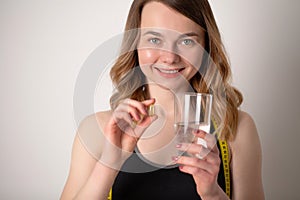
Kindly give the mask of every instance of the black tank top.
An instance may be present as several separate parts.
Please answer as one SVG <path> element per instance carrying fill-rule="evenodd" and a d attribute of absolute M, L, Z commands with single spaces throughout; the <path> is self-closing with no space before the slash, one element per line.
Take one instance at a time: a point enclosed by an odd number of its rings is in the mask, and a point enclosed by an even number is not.
<path fill-rule="evenodd" d="M 140 159 L 135 151 L 128 160 L 124 164 L 121 171 L 118 174 L 112 188 L 112 200 L 170 200 L 168 199 L 176 200 L 197 200 L 201 199 L 197 193 L 195 183 L 192 176 L 189 174 L 181 172 L 178 167 L 166 168 L 161 168 L 149 164 Z M 220 153 L 221 162 L 218 177 L 218 185 L 226 192 L 226 185 L 224 173 L 222 154 L 222 150 L 220 150 L 220 144 L 217 142 Z M 231 188 L 228 184 L 227 182 L 227 187 Z"/>

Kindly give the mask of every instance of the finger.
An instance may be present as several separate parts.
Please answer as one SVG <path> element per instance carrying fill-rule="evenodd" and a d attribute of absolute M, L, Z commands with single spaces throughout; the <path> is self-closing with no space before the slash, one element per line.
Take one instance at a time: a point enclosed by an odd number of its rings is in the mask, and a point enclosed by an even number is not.
<path fill-rule="evenodd" d="M 185 167 L 189 167 L 196 168 L 203 170 L 210 174 L 218 174 L 219 170 L 219 166 L 220 166 L 218 162 L 214 163 L 211 163 L 206 160 L 204 160 L 198 159 L 194 157 L 189 157 L 183 156 L 179 158 L 178 157 L 177 163 Z"/>
<path fill-rule="evenodd" d="M 149 106 L 155 103 L 156 99 L 155 101 L 155 98 L 153 98 L 146 100 L 142 101 L 142 102 L 145 106 Z"/>
<path fill-rule="evenodd" d="M 137 109 L 142 115 L 147 115 L 147 110 L 145 104 L 144 104 L 141 102 L 134 100 L 130 99 L 126 99 L 125 101 L 125 105 L 126 104 Z"/>
<path fill-rule="evenodd" d="M 202 145 L 206 148 L 210 149 L 214 149 L 214 148 L 216 145 L 217 140 L 216 139 L 214 135 L 204 132 L 206 131 L 199 130 L 197 130 L 193 132 L 194 134 L 197 138 L 197 143 Z"/>
<path fill-rule="evenodd" d="M 115 121 L 118 125 L 121 130 L 124 131 L 125 131 L 126 127 L 129 126 L 134 128 L 135 125 L 132 119 L 132 118 L 129 113 L 121 111 L 115 111 L 113 115 L 113 117 Z"/>
<path fill-rule="evenodd" d="M 178 158 L 177 163 L 177 164 L 190 167 L 197 168 L 201 169 L 209 173 L 213 173 L 212 167 L 213 168 L 211 164 L 204 160 L 199 159 L 195 157 L 182 156 Z"/>
<path fill-rule="evenodd" d="M 183 165 L 182 165 L 179 167 L 180 171 L 181 171 L 185 173 L 187 173 L 191 175 L 204 176 L 210 173 L 208 172 L 207 171 L 200 168 L 194 167 Z"/>
<path fill-rule="evenodd" d="M 214 165 L 219 166 L 220 166 L 221 161 L 218 153 L 216 153 L 212 151 L 210 151 L 205 157 L 204 159 L 208 162 Z"/>
<path fill-rule="evenodd" d="M 135 133 L 134 129 L 136 126 L 136 124 L 132 119 L 128 113 L 124 112 L 119 112 L 115 114 L 116 122 L 120 130 L 124 133 L 128 135 L 136 138 L 138 137 Z"/>
<path fill-rule="evenodd" d="M 140 138 L 144 132 L 153 122 L 154 121 L 158 118 L 156 115 L 154 115 L 152 116 L 146 117 L 145 120 L 144 119 L 141 123 L 137 124 L 135 129 L 134 129 L 137 136 Z"/>
<path fill-rule="evenodd" d="M 114 111 L 119 112 L 126 112 L 130 114 L 135 121 L 139 121 L 142 117 L 141 115 L 142 115 L 136 108 L 131 106 L 127 104 L 120 104 L 116 110 Z"/>
<path fill-rule="evenodd" d="M 137 127 L 142 127 L 144 129 L 148 128 L 158 117 L 157 115 L 150 115 L 152 116 L 147 116 L 142 119 L 137 125 Z"/>
<path fill-rule="evenodd" d="M 216 141 L 212 149 L 210 150 L 213 152 L 218 155 L 219 155 L 219 150 L 217 146 L 217 145 Z"/>
<path fill-rule="evenodd" d="M 214 152 L 210 149 L 208 149 L 204 147 L 202 147 L 201 151 L 198 151 L 200 152 L 194 154 L 196 158 L 202 159 L 206 161 L 211 164 L 219 166 L 220 162 L 219 153 Z"/>
<path fill-rule="evenodd" d="M 183 151 L 189 153 L 187 154 L 193 155 L 198 158 L 201 159 L 208 159 L 208 157 L 212 157 L 208 161 L 214 163 L 214 158 L 218 158 L 218 154 L 217 154 L 213 152 L 209 149 L 204 147 L 203 145 L 192 143 L 183 143 L 181 144 L 177 144 L 176 147 L 179 151 Z"/>
<path fill-rule="evenodd" d="M 177 143 L 176 148 L 180 151 L 186 152 L 190 154 L 194 154 L 194 155 L 198 153 L 202 150 L 203 147 L 204 146 L 200 145 L 193 143 L 180 143 L 182 144 L 178 144 Z"/>
<path fill-rule="evenodd" d="M 143 113 L 139 113 L 139 112 L 138 108 L 132 107 L 129 108 L 129 112 L 135 114 L 135 119 L 137 122 L 137 124 L 139 124 L 143 121 L 148 121 L 144 119 L 146 116 L 150 116 L 155 115 L 155 113 L 154 106 L 153 106 L 155 102 L 155 99 L 148 99 L 150 100 L 146 100 L 140 103 L 144 104 L 144 109 L 145 107 L 147 111 L 147 113 L 145 116 Z"/>
<path fill-rule="evenodd" d="M 153 115 L 155 116 L 148 117 L 146 118 L 146 122 L 144 121 L 141 123 L 137 124 L 136 123 L 134 127 L 131 127 L 133 126 L 126 128 L 126 130 L 124 132 L 134 137 L 135 137 L 138 141 L 144 132 L 146 128 L 147 129 L 150 125 L 151 123 L 157 119 L 157 116 Z"/>

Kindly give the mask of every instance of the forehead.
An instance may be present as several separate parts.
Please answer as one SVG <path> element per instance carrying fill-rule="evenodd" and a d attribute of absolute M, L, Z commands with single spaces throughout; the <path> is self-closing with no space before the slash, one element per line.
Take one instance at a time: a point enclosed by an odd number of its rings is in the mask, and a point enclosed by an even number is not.
<path fill-rule="evenodd" d="M 154 28 L 173 30 L 180 33 L 195 32 L 201 35 L 204 34 L 204 30 L 196 23 L 190 19 L 186 17 L 180 13 L 165 5 L 161 3 L 157 2 L 148 2 L 144 7 L 142 11 L 141 20 L 141 28 Z"/>

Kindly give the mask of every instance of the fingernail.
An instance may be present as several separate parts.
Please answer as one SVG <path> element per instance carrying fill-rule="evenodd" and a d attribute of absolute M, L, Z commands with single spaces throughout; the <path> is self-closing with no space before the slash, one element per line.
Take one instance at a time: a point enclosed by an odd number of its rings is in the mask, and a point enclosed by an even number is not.
<path fill-rule="evenodd" d="M 194 134 L 205 134 L 205 132 L 201 130 L 194 130 Z"/>
<path fill-rule="evenodd" d="M 141 120 L 141 116 L 139 115 L 138 114 L 135 118 L 135 119 L 137 122 Z"/>
<path fill-rule="evenodd" d="M 182 146 L 182 144 L 178 144 L 177 143 L 176 148 L 181 148 Z"/>
<path fill-rule="evenodd" d="M 175 161 L 177 161 L 178 160 L 178 156 L 172 156 L 172 160 Z"/>

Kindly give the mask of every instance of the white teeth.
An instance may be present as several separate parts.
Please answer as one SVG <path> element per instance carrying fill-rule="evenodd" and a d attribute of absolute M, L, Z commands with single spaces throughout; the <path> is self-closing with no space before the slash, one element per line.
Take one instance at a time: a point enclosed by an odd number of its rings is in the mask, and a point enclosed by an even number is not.
<path fill-rule="evenodd" d="M 178 73 L 179 70 L 169 70 L 159 69 L 160 71 L 164 73 L 173 74 Z"/>

